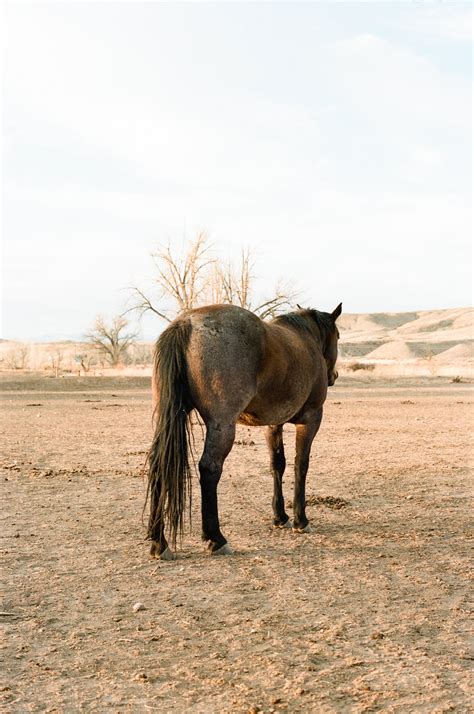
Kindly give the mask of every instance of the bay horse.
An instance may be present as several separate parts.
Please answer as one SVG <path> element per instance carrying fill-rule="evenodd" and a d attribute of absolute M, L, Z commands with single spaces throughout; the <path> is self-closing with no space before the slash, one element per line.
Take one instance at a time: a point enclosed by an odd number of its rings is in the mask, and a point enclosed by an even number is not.
<path fill-rule="evenodd" d="M 194 408 L 206 426 L 205 446 L 199 464 L 201 494 L 202 534 L 212 555 L 233 553 L 219 527 L 217 489 L 225 460 L 233 445 L 237 423 L 253 426 L 267 426 L 266 439 L 270 454 L 274 485 L 273 501 L 274 527 L 292 527 L 295 532 L 311 532 L 305 512 L 305 484 L 312 442 L 320 427 L 328 387 L 334 384 L 338 374 L 335 368 L 339 333 L 335 322 L 343 310 L 340 303 L 332 313 L 302 308 L 264 322 L 252 312 L 234 305 L 213 305 L 186 311 L 176 318 L 161 334 L 155 346 L 152 382 L 155 432 L 148 456 L 148 477 L 147 498 L 150 502 L 148 537 L 152 542 L 151 554 L 167 561 L 175 557 L 165 538 L 165 525 L 169 528 L 172 545 L 176 545 L 177 534 L 183 532 L 183 516 L 186 504 L 191 496 L 191 472 L 189 458 L 191 432 L 190 415 Z M 282 490 L 282 482 L 285 464 L 282 426 L 286 423 L 296 424 L 296 444 L 293 524 L 286 513 Z"/>

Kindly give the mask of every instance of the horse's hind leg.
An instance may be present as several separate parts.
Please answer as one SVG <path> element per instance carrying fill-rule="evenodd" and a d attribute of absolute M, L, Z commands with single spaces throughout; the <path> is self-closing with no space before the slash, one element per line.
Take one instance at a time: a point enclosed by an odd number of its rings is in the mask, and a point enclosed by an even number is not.
<path fill-rule="evenodd" d="M 217 486 L 221 476 L 224 461 L 232 447 L 235 435 L 235 423 L 225 424 L 212 422 L 207 424 L 207 430 L 204 450 L 199 465 L 202 502 L 202 524 L 203 540 L 208 541 L 209 550 L 214 554 L 232 553 L 225 538 L 220 530 L 218 515 Z"/>
<path fill-rule="evenodd" d="M 286 464 L 283 440 L 283 425 L 269 426 L 266 430 L 266 439 L 270 454 L 270 464 L 274 482 L 274 488 L 272 505 L 274 514 L 274 526 L 283 528 L 292 526 L 285 509 L 282 487 L 283 477 Z"/>

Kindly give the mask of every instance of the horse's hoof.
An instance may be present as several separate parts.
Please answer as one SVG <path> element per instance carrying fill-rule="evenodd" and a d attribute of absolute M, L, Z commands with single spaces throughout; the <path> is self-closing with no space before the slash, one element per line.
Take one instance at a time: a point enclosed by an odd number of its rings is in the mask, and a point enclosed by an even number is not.
<path fill-rule="evenodd" d="M 160 554 L 158 555 L 159 559 L 166 561 L 172 561 L 177 559 L 177 557 L 175 553 L 167 546 L 165 550 Z"/>
<path fill-rule="evenodd" d="M 216 550 L 212 550 L 210 551 L 211 555 L 215 556 L 216 555 L 233 555 L 233 551 L 231 547 L 230 547 L 228 543 L 226 543 L 218 549 Z"/>
<path fill-rule="evenodd" d="M 310 525 L 308 524 L 303 528 L 297 528 L 293 527 L 293 532 L 298 533 L 312 533 L 312 529 Z"/>
<path fill-rule="evenodd" d="M 274 526 L 272 527 L 279 529 L 289 529 L 293 527 L 293 524 L 290 518 L 283 524 L 274 524 Z"/>

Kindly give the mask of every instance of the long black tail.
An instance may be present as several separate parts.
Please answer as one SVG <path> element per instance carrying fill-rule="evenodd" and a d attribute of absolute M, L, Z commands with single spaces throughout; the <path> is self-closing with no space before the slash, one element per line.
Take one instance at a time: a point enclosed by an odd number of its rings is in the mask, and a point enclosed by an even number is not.
<path fill-rule="evenodd" d="M 171 541 L 175 546 L 178 532 L 182 535 L 183 527 L 183 516 L 187 500 L 191 506 L 191 472 L 189 464 L 190 432 L 189 414 L 192 408 L 188 383 L 185 355 L 191 332 L 191 324 L 187 321 L 181 320 L 171 324 L 160 336 L 155 347 L 153 373 L 158 392 L 158 399 L 155 409 L 155 431 L 153 440 L 148 456 L 148 476 L 147 499 L 151 504 L 148 528 L 148 537 L 153 538 L 158 528 L 166 525 L 169 529 Z"/>

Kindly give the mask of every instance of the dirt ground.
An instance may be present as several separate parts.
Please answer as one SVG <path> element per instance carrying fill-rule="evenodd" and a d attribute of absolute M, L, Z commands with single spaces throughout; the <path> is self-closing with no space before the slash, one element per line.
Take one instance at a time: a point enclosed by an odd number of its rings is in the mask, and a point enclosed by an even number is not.
<path fill-rule="evenodd" d="M 470 500 L 469 430 L 472 425 L 472 393 L 469 383 L 452 384 L 448 378 L 392 381 L 341 379 L 331 391 L 322 428 L 314 444 L 308 482 L 308 513 L 315 531 L 306 535 L 271 529 L 271 485 L 263 430 L 240 427 L 219 488 L 221 522 L 235 556 L 208 557 L 200 540 L 199 490 L 196 478 L 192 532 L 187 534 L 175 562 L 150 560 L 141 518 L 144 495 L 142 464 L 151 436 L 148 380 L 128 378 L 43 378 L 2 375 L 2 549 L 5 590 L 0 617 L 4 629 L 1 695 L 5 712 L 148 711 L 179 712 L 469 712 L 474 708 L 469 679 L 473 656 L 468 649 Z M 285 429 L 288 459 L 285 496 L 291 502 L 293 447 L 293 426 Z M 140 601 L 146 608 L 134 613 L 133 606 Z"/>

